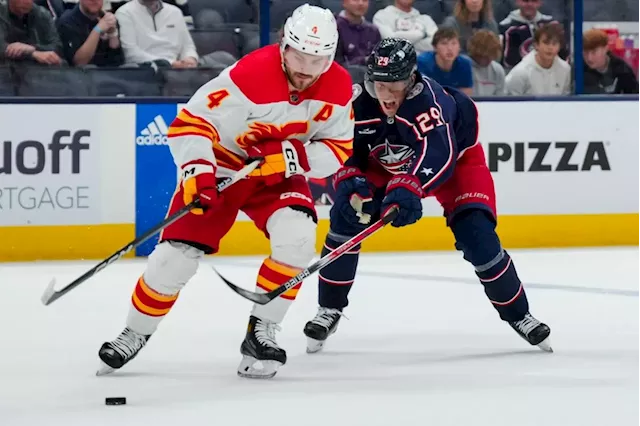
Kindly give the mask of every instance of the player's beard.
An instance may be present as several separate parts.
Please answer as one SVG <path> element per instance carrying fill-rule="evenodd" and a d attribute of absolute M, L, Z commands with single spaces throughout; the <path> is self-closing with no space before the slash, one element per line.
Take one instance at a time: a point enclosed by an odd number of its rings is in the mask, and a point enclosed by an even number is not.
<path fill-rule="evenodd" d="M 307 74 L 296 72 L 292 72 L 287 70 L 287 75 L 289 82 L 293 88 L 299 91 L 302 91 L 308 88 L 317 80 L 319 76 L 314 76 Z"/>

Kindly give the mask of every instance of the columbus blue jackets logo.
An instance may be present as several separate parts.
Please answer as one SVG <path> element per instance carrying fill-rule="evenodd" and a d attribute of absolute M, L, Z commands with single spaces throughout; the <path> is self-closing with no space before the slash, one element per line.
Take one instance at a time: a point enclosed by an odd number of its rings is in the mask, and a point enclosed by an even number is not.
<path fill-rule="evenodd" d="M 415 151 L 408 146 L 404 145 L 390 144 L 387 139 L 384 144 L 377 146 L 371 150 L 371 155 L 388 171 L 393 174 L 405 173 L 409 168 L 411 161 Z"/>

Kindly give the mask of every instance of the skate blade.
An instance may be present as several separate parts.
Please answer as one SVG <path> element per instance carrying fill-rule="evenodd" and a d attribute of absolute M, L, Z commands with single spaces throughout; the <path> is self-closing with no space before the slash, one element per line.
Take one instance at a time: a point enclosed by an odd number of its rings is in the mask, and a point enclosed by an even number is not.
<path fill-rule="evenodd" d="M 325 342 L 326 341 L 322 341 L 307 337 L 307 345 L 306 352 L 309 354 L 317 353 L 323 349 Z"/>
<path fill-rule="evenodd" d="M 112 373 L 117 370 L 113 368 L 112 368 L 102 361 L 100 361 L 100 365 L 97 371 L 96 372 L 96 376 L 100 377 L 101 376 L 107 375 Z"/>
<path fill-rule="evenodd" d="M 551 346 L 550 340 L 548 336 L 546 339 L 541 342 L 537 345 L 540 349 L 546 352 L 552 353 L 554 352 Z"/>
<path fill-rule="evenodd" d="M 274 377 L 279 369 L 283 364 L 274 360 L 259 360 L 253 357 L 244 355 L 237 371 L 238 376 L 245 378 L 258 379 L 268 379 Z"/>

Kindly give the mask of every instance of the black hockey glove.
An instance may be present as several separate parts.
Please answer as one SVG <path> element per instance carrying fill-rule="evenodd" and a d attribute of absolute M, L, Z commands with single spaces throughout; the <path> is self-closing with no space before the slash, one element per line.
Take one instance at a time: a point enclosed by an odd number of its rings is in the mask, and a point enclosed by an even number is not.
<path fill-rule="evenodd" d="M 372 202 L 373 194 L 369 186 L 365 176 L 357 167 L 349 166 L 344 166 L 338 170 L 334 176 L 333 181 L 334 188 L 336 192 L 336 198 L 334 202 L 334 208 L 338 209 L 343 218 L 351 225 L 362 228 L 369 224 L 374 211 L 374 206 Z"/>
<path fill-rule="evenodd" d="M 423 196 L 423 192 L 420 180 L 415 175 L 405 174 L 395 175 L 388 183 L 385 196 L 382 202 L 381 212 L 383 217 L 392 206 L 397 206 L 399 210 L 398 214 L 391 224 L 394 227 L 400 227 L 412 224 L 418 221 L 422 216 L 422 206 L 421 199 Z"/>

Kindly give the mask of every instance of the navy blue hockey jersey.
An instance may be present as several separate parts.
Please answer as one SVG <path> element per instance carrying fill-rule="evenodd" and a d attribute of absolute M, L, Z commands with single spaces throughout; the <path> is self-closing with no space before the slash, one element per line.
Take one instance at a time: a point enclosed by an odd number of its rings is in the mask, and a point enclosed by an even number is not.
<path fill-rule="evenodd" d="M 387 117 L 382 111 L 377 101 L 364 89 L 363 84 L 355 84 L 353 104 L 355 115 L 354 153 L 347 163 L 356 166 L 365 172 L 372 164 L 380 166 L 391 174 L 409 173 L 418 176 L 427 195 L 451 176 L 458 156 L 466 149 L 477 143 L 478 129 L 478 116 L 476 107 L 471 99 L 458 90 L 448 87 L 444 88 L 428 77 L 423 77 L 411 90 L 393 118 Z"/>

